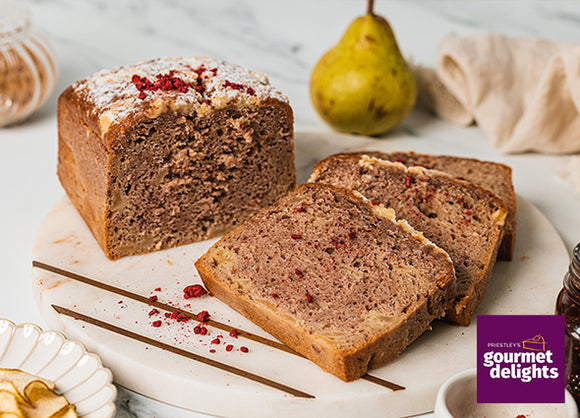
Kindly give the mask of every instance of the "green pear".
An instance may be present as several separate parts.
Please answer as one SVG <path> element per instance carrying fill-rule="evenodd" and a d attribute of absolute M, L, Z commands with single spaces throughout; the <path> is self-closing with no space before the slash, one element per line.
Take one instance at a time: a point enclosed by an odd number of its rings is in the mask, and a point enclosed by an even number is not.
<path fill-rule="evenodd" d="M 404 119 L 415 105 L 417 93 L 415 79 L 400 51 L 394 34 L 388 22 L 382 17 L 372 13 L 372 0 L 367 14 L 356 19 L 352 22 L 339 42 L 322 56 L 312 72 L 310 83 L 310 92 L 312 103 L 322 119 L 338 131 L 367 135 L 379 135 L 388 131 Z"/>

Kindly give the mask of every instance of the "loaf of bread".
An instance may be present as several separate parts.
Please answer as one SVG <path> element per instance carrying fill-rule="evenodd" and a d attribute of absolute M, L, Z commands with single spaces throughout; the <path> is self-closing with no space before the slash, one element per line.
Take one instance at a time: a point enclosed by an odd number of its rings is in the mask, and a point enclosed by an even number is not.
<path fill-rule="evenodd" d="M 348 188 L 357 191 L 369 199 L 394 209 L 397 218 L 406 219 L 408 223 L 449 254 L 454 263 L 457 280 L 457 297 L 451 309 L 447 311 L 446 318 L 452 322 L 465 326 L 469 324 L 487 289 L 503 233 L 507 212 L 503 201 L 490 191 L 472 183 L 456 179 L 440 171 L 430 170 L 417 166 L 408 168 L 402 164 L 389 162 L 366 156 L 345 155 L 329 157 L 316 165 L 310 181 L 319 182 Z"/>
<path fill-rule="evenodd" d="M 505 233 L 498 252 L 498 260 L 511 261 L 513 257 L 513 253 L 515 242 L 517 205 L 516 196 L 512 181 L 512 171 L 509 166 L 498 163 L 470 158 L 442 155 L 421 154 L 413 152 L 393 152 L 389 153 L 363 151 L 351 154 L 366 155 L 388 161 L 399 162 L 409 167 L 418 165 L 427 168 L 445 172 L 454 177 L 477 184 L 493 192 L 503 200 L 508 212 L 506 220 Z"/>
<path fill-rule="evenodd" d="M 145 253 L 205 239 L 223 234 L 295 187 L 293 113 L 286 97 L 271 86 L 265 76 L 221 61 L 196 57 L 192 58 L 164 58 L 97 73 L 68 87 L 58 99 L 59 160 L 58 173 L 62 185 L 108 257 L 114 259 L 128 255 Z"/>
<path fill-rule="evenodd" d="M 402 350 L 426 330 L 434 319 L 442 316 L 455 296 L 454 272 L 452 263 L 447 254 L 415 231 L 405 221 L 395 221 L 393 211 L 371 203 L 350 191 L 321 184 L 304 184 L 223 237 L 195 264 L 206 287 L 216 296 L 281 341 L 317 364 L 323 369 L 346 381 L 351 381 L 395 358 Z"/>

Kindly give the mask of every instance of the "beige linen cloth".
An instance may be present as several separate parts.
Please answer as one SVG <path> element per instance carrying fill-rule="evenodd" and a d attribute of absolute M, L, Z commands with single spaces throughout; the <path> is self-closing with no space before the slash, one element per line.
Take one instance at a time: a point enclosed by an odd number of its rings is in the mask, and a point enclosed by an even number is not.
<path fill-rule="evenodd" d="M 440 46 L 437 69 L 415 66 L 419 95 L 419 102 L 444 119 L 460 125 L 469 125 L 475 122 L 488 137 L 497 151 L 504 153 L 519 153 L 529 151 L 554 154 L 580 153 L 580 45 L 558 43 L 546 40 L 534 40 L 487 33 L 460 37 L 452 34 L 444 38 Z"/>

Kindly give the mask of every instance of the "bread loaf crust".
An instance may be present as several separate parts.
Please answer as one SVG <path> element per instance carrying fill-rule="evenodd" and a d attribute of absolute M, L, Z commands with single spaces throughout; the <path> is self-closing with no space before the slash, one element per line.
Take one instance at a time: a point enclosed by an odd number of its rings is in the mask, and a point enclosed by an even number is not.
<path fill-rule="evenodd" d="M 101 137 L 95 134 L 97 128 L 96 116 L 91 114 L 86 103 L 75 97 L 73 88 L 70 86 L 59 96 L 57 117 L 58 129 L 58 166 L 57 173 L 62 186 L 92 232 L 97 241 L 106 254 L 110 254 L 105 240 L 107 195 L 109 187 L 110 159 L 109 149 L 101 141 Z"/>
<path fill-rule="evenodd" d="M 425 254 L 430 253 L 440 262 L 437 276 L 430 279 L 437 284 L 420 302 L 410 308 L 411 312 L 401 314 L 385 327 L 375 331 L 363 341 L 359 341 L 351 347 L 345 347 L 312 330 L 299 316 L 291 315 L 285 311 L 286 305 L 279 306 L 275 305 L 280 299 L 260 296 L 260 289 L 251 289 L 239 288 L 237 283 L 216 267 L 216 258 L 222 248 L 233 248 L 234 243 L 244 242 L 242 235 L 250 223 L 254 223 L 288 208 L 294 202 L 293 197 L 301 194 L 308 195 L 320 189 L 337 196 L 341 203 L 347 200 L 380 218 L 382 222 L 396 222 L 377 206 L 374 206 L 347 190 L 319 184 L 305 184 L 298 187 L 295 191 L 272 206 L 262 211 L 243 225 L 238 227 L 224 237 L 194 264 L 209 291 L 221 300 L 296 351 L 319 365 L 323 369 L 346 381 L 355 380 L 370 370 L 393 360 L 406 347 L 427 329 L 433 320 L 443 315 L 445 310 L 451 303 L 455 295 L 453 266 L 446 253 L 427 240 L 420 234 L 408 235 L 408 239 L 420 241 Z M 287 255 L 296 259 L 299 255 L 291 252 Z M 335 305 L 326 309 L 338 309 Z M 404 228 L 411 229 L 407 224 Z"/>
<path fill-rule="evenodd" d="M 109 259 L 164 249 L 221 235 L 295 187 L 293 112 L 286 98 L 270 86 L 266 77 L 220 61 L 197 57 L 161 59 L 99 73 L 71 85 L 58 98 L 59 153 L 58 175 L 62 185 Z M 167 90 L 139 91 L 131 77 L 170 77 L 191 83 L 186 92 Z"/>

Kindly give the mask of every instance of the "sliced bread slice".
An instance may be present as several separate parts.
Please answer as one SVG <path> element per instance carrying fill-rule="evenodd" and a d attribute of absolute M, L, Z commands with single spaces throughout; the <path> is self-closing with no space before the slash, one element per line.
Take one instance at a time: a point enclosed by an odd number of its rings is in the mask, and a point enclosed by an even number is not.
<path fill-rule="evenodd" d="M 406 219 L 408 223 L 449 254 L 454 263 L 457 279 L 457 298 L 453 306 L 446 314 L 446 318 L 452 322 L 467 326 L 486 292 L 503 233 L 507 211 L 504 202 L 490 191 L 472 183 L 456 179 L 442 172 L 418 167 L 407 167 L 402 164 L 389 162 L 366 156 L 344 155 L 326 158 L 316 165 L 310 181 L 325 183 L 355 190 L 373 201 L 394 209 L 397 218 Z"/>
<path fill-rule="evenodd" d="M 498 252 L 498 260 L 512 261 L 515 242 L 517 202 L 512 180 L 512 170 L 509 166 L 499 163 L 455 156 L 422 154 L 411 152 L 397 152 L 385 153 L 377 151 L 362 151 L 355 154 L 360 155 L 366 155 L 384 160 L 401 163 L 409 167 L 418 165 L 435 170 L 443 171 L 454 177 L 477 184 L 491 191 L 500 197 L 504 202 L 508 212 L 506 220 L 505 233 Z"/>
<path fill-rule="evenodd" d="M 430 327 L 431 321 L 442 316 L 455 297 L 454 270 L 448 255 L 403 221 L 395 221 L 393 211 L 377 205 L 348 190 L 320 184 L 304 184 L 220 239 L 195 264 L 206 287 L 216 296 L 281 341 L 317 364 L 323 369 L 346 381 L 355 380 L 370 370 L 391 361 L 407 346 Z"/>

